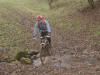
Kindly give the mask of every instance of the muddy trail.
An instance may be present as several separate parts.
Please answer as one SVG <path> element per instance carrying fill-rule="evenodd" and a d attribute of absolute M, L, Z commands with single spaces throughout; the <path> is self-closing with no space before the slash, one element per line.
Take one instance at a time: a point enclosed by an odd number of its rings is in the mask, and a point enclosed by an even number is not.
<path fill-rule="evenodd" d="M 0 63 L 0 75 L 100 75 L 100 50 L 99 52 L 100 47 L 98 43 L 95 42 L 100 39 L 98 37 L 94 37 L 90 40 L 86 40 L 85 41 L 84 36 L 89 35 L 91 36 L 91 34 L 86 34 L 88 33 L 87 28 L 98 26 L 100 23 L 99 18 L 100 20 L 100 14 L 99 16 L 100 10 L 99 5 L 100 7 L 100 2 L 98 3 L 97 1 L 96 6 L 96 8 L 93 10 L 86 8 L 85 8 L 77 13 L 79 14 L 74 14 L 74 16 L 68 16 L 71 18 L 75 18 L 81 16 L 86 16 L 84 20 L 84 22 L 86 18 L 90 19 L 84 24 L 88 25 L 86 29 L 83 30 L 77 33 L 77 34 L 73 32 L 68 31 L 70 32 L 63 31 L 58 28 L 55 26 L 52 27 L 52 46 L 53 46 L 51 50 L 52 52 L 52 56 L 48 57 L 47 58 L 45 65 L 41 65 L 40 59 L 35 60 L 33 63 L 34 64 L 28 65 L 22 64 L 18 62 L 14 63 L 8 63 L 4 62 Z M 33 43 L 35 48 L 40 49 L 37 47 L 39 46 L 34 43 L 39 42 L 39 40 L 35 42 Z M 89 22 L 93 22 L 90 24 L 95 24 L 92 26 L 87 24 L 91 23 Z M 31 29 L 33 29 L 32 26 Z"/>
<path fill-rule="evenodd" d="M 91 41 L 88 41 L 78 37 L 72 35 L 72 33 L 68 33 L 63 31 L 58 30 L 56 27 L 53 27 L 52 30 L 53 31 L 52 34 L 52 42 L 53 48 L 51 49 L 52 53 L 52 56 L 48 57 L 46 60 L 46 61 L 45 65 L 41 65 L 40 59 L 35 60 L 33 64 L 31 65 L 25 65 L 24 63 L 24 65 L 17 62 L 16 64 L 14 63 L 0 63 L 0 75 L 99 75 L 100 73 L 100 64 L 99 59 L 100 61 L 99 55 L 99 51 L 94 49 L 98 48 L 94 46 L 96 45 Z"/>

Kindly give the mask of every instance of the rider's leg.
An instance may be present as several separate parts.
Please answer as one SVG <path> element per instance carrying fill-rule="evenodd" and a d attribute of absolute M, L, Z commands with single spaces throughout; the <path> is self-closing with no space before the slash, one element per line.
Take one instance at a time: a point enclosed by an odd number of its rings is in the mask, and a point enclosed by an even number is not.
<path fill-rule="evenodd" d="M 51 35 L 49 33 L 46 35 L 50 36 L 50 37 L 47 38 L 47 39 L 49 43 L 51 48 L 51 45 Z"/>
<path fill-rule="evenodd" d="M 50 46 L 51 44 L 51 37 L 47 38 L 47 41 L 48 39 Z"/>
<path fill-rule="evenodd" d="M 42 40 L 44 39 L 44 34 L 45 33 L 41 32 L 41 42 L 42 44 Z"/>

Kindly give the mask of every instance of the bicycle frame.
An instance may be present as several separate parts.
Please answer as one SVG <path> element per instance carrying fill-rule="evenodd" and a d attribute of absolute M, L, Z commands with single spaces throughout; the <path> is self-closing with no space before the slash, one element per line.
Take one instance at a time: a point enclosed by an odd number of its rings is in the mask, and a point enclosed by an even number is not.
<path fill-rule="evenodd" d="M 39 44 L 43 47 L 41 48 L 45 48 L 48 44 L 49 46 L 49 43 L 47 39 L 48 38 L 51 36 L 46 36 L 44 37 L 40 37 L 41 39 L 41 44 Z"/>

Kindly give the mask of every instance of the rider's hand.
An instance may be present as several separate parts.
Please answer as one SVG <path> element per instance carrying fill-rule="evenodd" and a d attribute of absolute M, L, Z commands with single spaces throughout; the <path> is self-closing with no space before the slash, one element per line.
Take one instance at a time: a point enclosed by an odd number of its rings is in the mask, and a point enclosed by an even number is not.
<path fill-rule="evenodd" d="M 33 36 L 33 39 L 36 40 L 36 37 Z"/>

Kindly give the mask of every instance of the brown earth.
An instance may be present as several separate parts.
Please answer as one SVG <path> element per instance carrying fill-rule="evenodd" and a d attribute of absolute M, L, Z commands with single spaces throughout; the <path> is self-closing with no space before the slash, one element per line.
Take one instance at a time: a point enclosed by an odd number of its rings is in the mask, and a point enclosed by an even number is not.
<path fill-rule="evenodd" d="M 91 34 L 88 28 L 92 27 L 94 28 L 98 26 L 99 28 L 100 20 L 100 3 L 99 1 L 95 3 L 96 7 L 94 10 L 93 10 L 89 8 L 84 8 L 83 10 L 79 10 L 79 12 L 68 16 L 68 17 L 72 18 L 76 18 L 80 16 L 83 16 L 83 20 L 86 21 L 88 18 L 88 21 L 83 24 L 86 24 L 86 27 L 78 32 L 68 32 L 62 31 L 56 27 L 52 27 L 52 43 L 53 47 L 52 50 L 53 54 L 52 57 L 49 57 L 48 60 L 45 65 L 34 66 L 34 64 L 30 65 L 25 65 L 18 63 L 20 62 L 12 63 L 0 63 L 0 75 L 100 75 L 100 50 L 99 52 L 100 47 L 99 43 L 96 42 L 100 40 L 99 36 L 96 37 Z M 91 38 L 90 40 L 86 40 L 85 37 L 85 36 L 89 36 L 90 34 Z M 37 41 L 33 43 L 36 49 L 37 48 L 38 50 L 38 45 L 35 44 Z"/>

